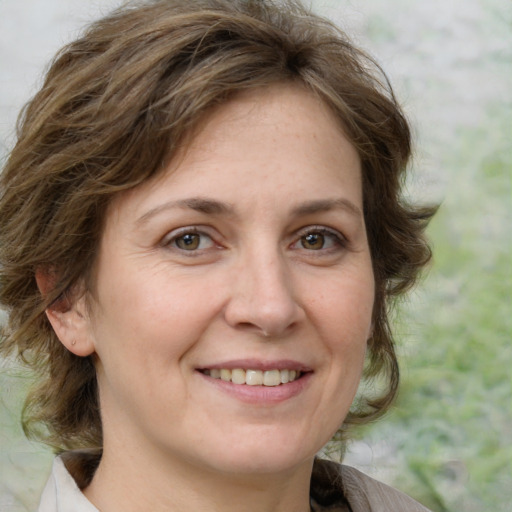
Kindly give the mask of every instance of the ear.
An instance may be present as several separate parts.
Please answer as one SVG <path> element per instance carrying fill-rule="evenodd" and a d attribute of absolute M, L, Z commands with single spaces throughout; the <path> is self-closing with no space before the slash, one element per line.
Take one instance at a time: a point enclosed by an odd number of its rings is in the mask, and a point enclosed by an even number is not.
<path fill-rule="evenodd" d="M 78 356 L 84 357 L 93 354 L 95 350 L 90 331 L 90 322 L 85 297 L 85 295 L 82 290 L 74 290 L 73 293 L 68 293 L 56 300 L 46 308 L 45 313 L 55 333 L 61 342 L 69 351 Z M 37 285 L 44 298 L 54 289 L 57 280 L 57 275 L 53 270 L 43 269 L 37 269 L 35 276 Z"/>

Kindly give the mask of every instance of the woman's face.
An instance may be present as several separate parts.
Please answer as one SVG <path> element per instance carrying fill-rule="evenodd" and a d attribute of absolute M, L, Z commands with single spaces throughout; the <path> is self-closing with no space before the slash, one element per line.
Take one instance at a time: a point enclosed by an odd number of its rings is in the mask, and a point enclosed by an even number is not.
<path fill-rule="evenodd" d="M 363 215 L 360 159 L 326 106 L 308 92 L 287 84 L 244 94 L 213 111 L 203 122 L 189 145 L 160 176 L 115 199 L 108 213 L 96 268 L 96 283 L 92 308 L 80 345 L 87 342 L 96 354 L 106 451 L 117 444 L 141 457 L 164 457 L 167 463 L 200 465 L 221 472 L 279 472 L 309 461 L 337 430 L 348 411 L 360 379 L 371 322 L 374 280 Z"/>

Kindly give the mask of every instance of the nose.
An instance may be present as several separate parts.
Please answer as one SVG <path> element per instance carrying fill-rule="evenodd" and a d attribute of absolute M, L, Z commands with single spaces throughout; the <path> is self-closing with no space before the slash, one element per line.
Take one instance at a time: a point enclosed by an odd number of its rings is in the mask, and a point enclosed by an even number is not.
<path fill-rule="evenodd" d="M 238 263 L 237 269 L 231 277 L 232 286 L 230 297 L 224 312 L 227 323 L 235 329 L 249 331 L 265 337 L 282 337 L 291 331 L 301 320 L 305 314 L 296 296 L 293 279 L 284 259 L 277 251 L 264 251 L 260 246 L 260 251 L 255 251 Z"/>

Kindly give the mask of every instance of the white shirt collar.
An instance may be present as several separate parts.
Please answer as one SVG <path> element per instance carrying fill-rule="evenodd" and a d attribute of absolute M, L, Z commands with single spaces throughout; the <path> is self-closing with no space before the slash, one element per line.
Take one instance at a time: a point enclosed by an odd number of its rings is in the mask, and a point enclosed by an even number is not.
<path fill-rule="evenodd" d="M 61 458 L 57 457 L 54 461 L 51 475 L 43 491 L 37 512 L 99 512 L 83 494 L 66 468 Z"/>

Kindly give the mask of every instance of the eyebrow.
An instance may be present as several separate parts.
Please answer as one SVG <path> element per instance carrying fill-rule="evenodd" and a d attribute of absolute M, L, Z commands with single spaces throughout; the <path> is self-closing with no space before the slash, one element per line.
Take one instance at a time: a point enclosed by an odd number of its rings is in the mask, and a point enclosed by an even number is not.
<path fill-rule="evenodd" d="M 185 199 L 167 202 L 157 206 L 145 213 L 137 219 L 136 223 L 140 225 L 147 223 L 149 219 L 163 212 L 173 208 L 186 209 L 190 209 L 204 214 L 215 215 L 235 215 L 235 209 L 231 204 L 203 197 L 193 197 Z M 342 198 L 336 198 L 334 199 L 326 199 L 307 201 L 299 205 L 292 210 L 293 215 L 302 216 L 339 209 L 343 210 L 354 216 L 362 217 L 362 210 L 349 200 Z"/>
<path fill-rule="evenodd" d="M 136 224 L 145 224 L 149 219 L 162 212 L 173 208 L 186 209 L 190 209 L 201 213 L 215 215 L 225 215 L 234 213 L 234 208 L 230 204 L 203 197 L 195 197 L 179 200 L 166 202 L 150 210 L 137 219 Z"/>
<path fill-rule="evenodd" d="M 344 198 L 336 198 L 332 199 L 325 199 L 309 201 L 302 203 L 293 210 L 294 215 L 307 215 L 339 209 L 343 210 L 357 217 L 362 217 L 362 210 L 352 202 Z"/>

